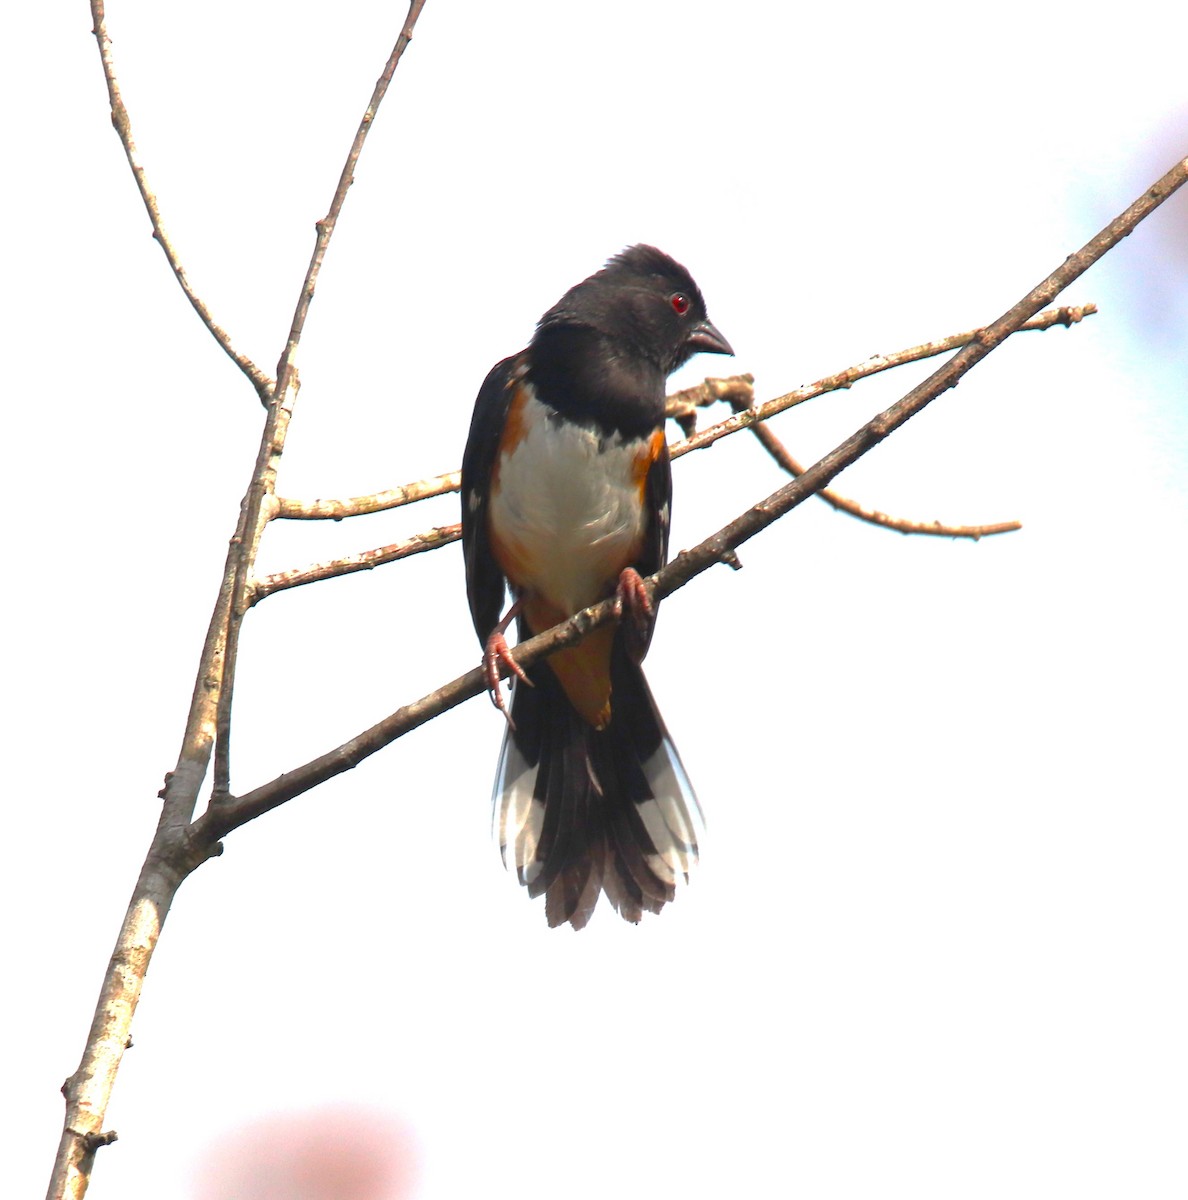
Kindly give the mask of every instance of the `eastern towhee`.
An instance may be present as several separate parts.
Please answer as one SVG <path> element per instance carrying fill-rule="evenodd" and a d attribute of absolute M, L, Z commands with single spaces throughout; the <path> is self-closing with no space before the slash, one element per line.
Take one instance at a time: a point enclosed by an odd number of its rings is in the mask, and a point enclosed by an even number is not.
<path fill-rule="evenodd" d="M 508 718 L 494 789 L 494 819 L 505 863 L 512 865 L 531 896 L 545 895 L 548 924 L 584 927 L 602 890 L 623 918 L 638 923 L 644 910 L 658 913 L 697 860 L 698 803 L 641 670 L 655 617 L 640 578 L 660 570 L 667 558 L 672 474 L 664 431 L 666 377 L 696 352 L 733 353 L 726 340 L 708 319 L 702 295 L 686 269 L 652 246 L 636 245 L 614 257 L 544 314 L 527 349 L 495 365 L 478 394 L 462 466 L 462 529 L 469 603 L 495 701 Z M 624 617 L 523 672 L 509 658 L 504 632 L 515 616 L 521 639 L 543 631 L 590 605 L 617 594 Z M 510 714 L 498 690 L 501 662 L 514 674 Z M 515 603 L 501 617 L 506 582 Z"/>

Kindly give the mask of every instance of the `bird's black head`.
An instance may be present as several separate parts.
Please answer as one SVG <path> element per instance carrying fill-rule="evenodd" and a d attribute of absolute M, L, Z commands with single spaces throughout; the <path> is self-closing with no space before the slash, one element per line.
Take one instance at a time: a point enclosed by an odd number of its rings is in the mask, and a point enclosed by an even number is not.
<path fill-rule="evenodd" d="M 730 345 L 709 320 L 702 294 L 686 268 L 653 246 L 640 244 L 628 248 L 610 260 L 602 269 L 568 291 L 562 299 L 540 319 L 537 336 L 552 330 L 580 328 L 590 329 L 628 353 L 644 359 L 667 377 L 697 352 L 733 354 Z"/>

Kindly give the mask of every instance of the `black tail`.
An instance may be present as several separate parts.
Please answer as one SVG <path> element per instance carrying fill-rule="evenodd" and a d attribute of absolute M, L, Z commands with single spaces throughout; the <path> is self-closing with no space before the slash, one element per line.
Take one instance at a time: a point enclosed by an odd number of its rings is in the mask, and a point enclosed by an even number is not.
<path fill-rule="evenodd" d="M 658 913 L 697 862 L 701 813 L 691 786 L 653 700 L 640 666 L 629 657 L 616 637 L 612 663 L 612 719 L 604 730 L 598 731 L 576 713 L 546 661 L 529 672 L 535 687 L 514 686 L 511 712 L 516 726 L 506 732 L 493 793 L 494 821 L 506 866 L 513 866 L 531 896 L 545 895 L 548 925 L 572 924 L 576 930 L 586 925 L 602 890 L 623 918 L 637 923 L 645 910 Z"/>

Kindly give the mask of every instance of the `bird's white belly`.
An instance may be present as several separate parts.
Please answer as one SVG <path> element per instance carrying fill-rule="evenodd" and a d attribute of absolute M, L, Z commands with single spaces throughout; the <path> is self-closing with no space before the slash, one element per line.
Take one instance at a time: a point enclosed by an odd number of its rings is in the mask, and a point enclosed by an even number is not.
<path fill-rule="evenodd" d="M 522 414 L 524 434 L 498 463 L 498 486 L 493 490 L 489 518 L 496 541 L 505 549 L 507 560 L 516 564 L 514 584 L 534 592 L 568 615 L 605 597 L 622 569 L 638 552 L 647 520 L 641 495 L 641 460 L 646 461 L 647 440 L 600 437 L 595 431 L 558 419 L 529 392 Z"/>

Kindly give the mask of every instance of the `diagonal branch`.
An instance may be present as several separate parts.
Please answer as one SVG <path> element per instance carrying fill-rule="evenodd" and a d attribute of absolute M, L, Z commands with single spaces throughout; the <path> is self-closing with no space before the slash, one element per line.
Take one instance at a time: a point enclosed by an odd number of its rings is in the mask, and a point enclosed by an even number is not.
<path fill-rule="evenodd" d="M 979 540 L 983 537 L 1021 530 L 1022 524 L 1015 520 L 981 525 L 949 525 L 939 521 L 921 522 L 893 516 L 866 506 L 829 488 L 823 488 L 816 495 L 836 510 L 881 527 L 904 533 Z M 874 373 L 955 349 L 974 340 L 979 331 L 968 331 L 888 356 L 878 356 L 832 380 L 846 380 L 854 372 Z M 767 422 L 751 425 L 752 432 L 778 465 L 793 477 L 803 474 L 806 469 L 788 450 Z M 1017 332 L 1047 329 L 1057 324 L 1068 327 L 1097 311 L 1096 305 L 1064 306 L 1041 313 L 1025 322 Z M 743 397 L 732 394 L 725 397 L 736 414 L 751 407 Z M 836 390 L 833 385 L 824 390 Z"/>
<path fill-rule="evenodd" d="M 285 349 L 278 365 L 277 375 L 278 387 L 283 387 L 291 371 L 327 249 L 349 190 L 354 181 L 354 173 L 367 136 L 400 60 L 412 37 L 415 25 L 426 0 L 411 0 L 405 21 L 374 90 L 349 151 L 326 216 L 316 223 L 317 234 L 314 249 L 302 286 Z"/>
<path fill-rule="evenodd" d="M 317 223 L 314 249 L 304 278 L 284 350 L 278 363 L 276 388 L 268 413 L 252 480 L 242 505 L 240 524 L 233 543 L 235 569 L 232 598 L 227 627 L 222 684 L 218 699 L 214 780 L 214 794 L 222 795 L 230 790 L 230 714 L 233 697 L 238 645 L 243 616 L 249 608 L 248 595 L 259 540 L 275 506 L 264 503 L 274 495 L 276 474 L 298 385 L 295 358 L 315 290 L 317 278 L 349 189 L 366 139 L 426 0 L 411 0 L 406 19 L 375 87 L 350 148 L 326 216 Z"/>
<path fill-rule="evenodd" d="M 983 537 L 1021 530 L 1022 524 L 1016 520 L 982 525 L 948 525 L 939 521 L 920 522 L 892 516 L 879 510 L 870 508 L 829 488 L 822 488 L 817 494 L 818 498 L 836 510 L 873 524 L 905 534 L 917 534 L 979 540 Z M 768 423 L 752 425 L 751 430 L 762 445 L 781 468 L 794 477 L 802 475 L 806 469 L 787 449 Z M 744 411 L 746 406 L 732 400 L 736 412 Z"/>
<path fill-rule="evenodd" d="M 156 196 L 149 186 L 132 134 L 130 118 L 124 104 L 114 69 L 110 39 L 106 29 L 104 0 L 91 0 L 91 11 L 109 97 L 113 125 L 123 145 L 127 159 L 151 222 L 155 239 L 161 247 L 182 290 L 202 322 L 223 350 L 250 380 L 262 402 L 266 402 L 274 384 L 252 360 L 235 350 L 228 334 L 214 319 L 208 308 L 192 287 L 174 246 L 164 228 Z"/>
<path fill-rule="evenodd" d="M 439 526 L 396 543 L 337 559 L 272 574 L 257 579 L 250 590 L 249 603 L 254 605 L 269 595 L 287 589 L 365 570 L 445 546 L 461 538 L 461 524 L 454 523 L 446 526 Z"/>
<path fill-rule="evenodd" d="M 789 392 L 707 428 L 670 447 L 671 457 L 677 458 L 692 451 L 702 449 L 725 437 L 764 421 L 790 408 L 828 392 L 847 389 L 859 380 L 899 366 L 933 357 L 977 342 L 986 336 L 988 327 L 963 332 L 887 355 L 877 355 L 845 370 Z M 1082 306 L 1064 306 L 1038 315 L 1011 331 L 1045 330 L 1057 324 L 1068 327 L 1097 312 L 1095 304 Z"/>
<path fill-rule="evenodd" d="M 1084 246 L 918 386 L 866 424 L 809 469 L 695 547 L 680 554 L 648 582 L 656 601 L 668 596 L 717 563 L 736 564 L 735 550 L 810 497 L 943 393 L 1082 274 L 1188 180 L 1188 161 L 1186 157 Z M 213 852 L 220 837 L 351 768 L 408 732 L 484 690 L 486 682 L 483 668 L 477 667 L 397 711 L 349 741 L 239 797 L 219 800 L 190 828 L 195 845 Z M 523 667 L 578 641 L 593 629 L 613 619 L 615 603 L 612 598 L 583 611 L 559 625 L 517 646 L 511 656 Z"/>

